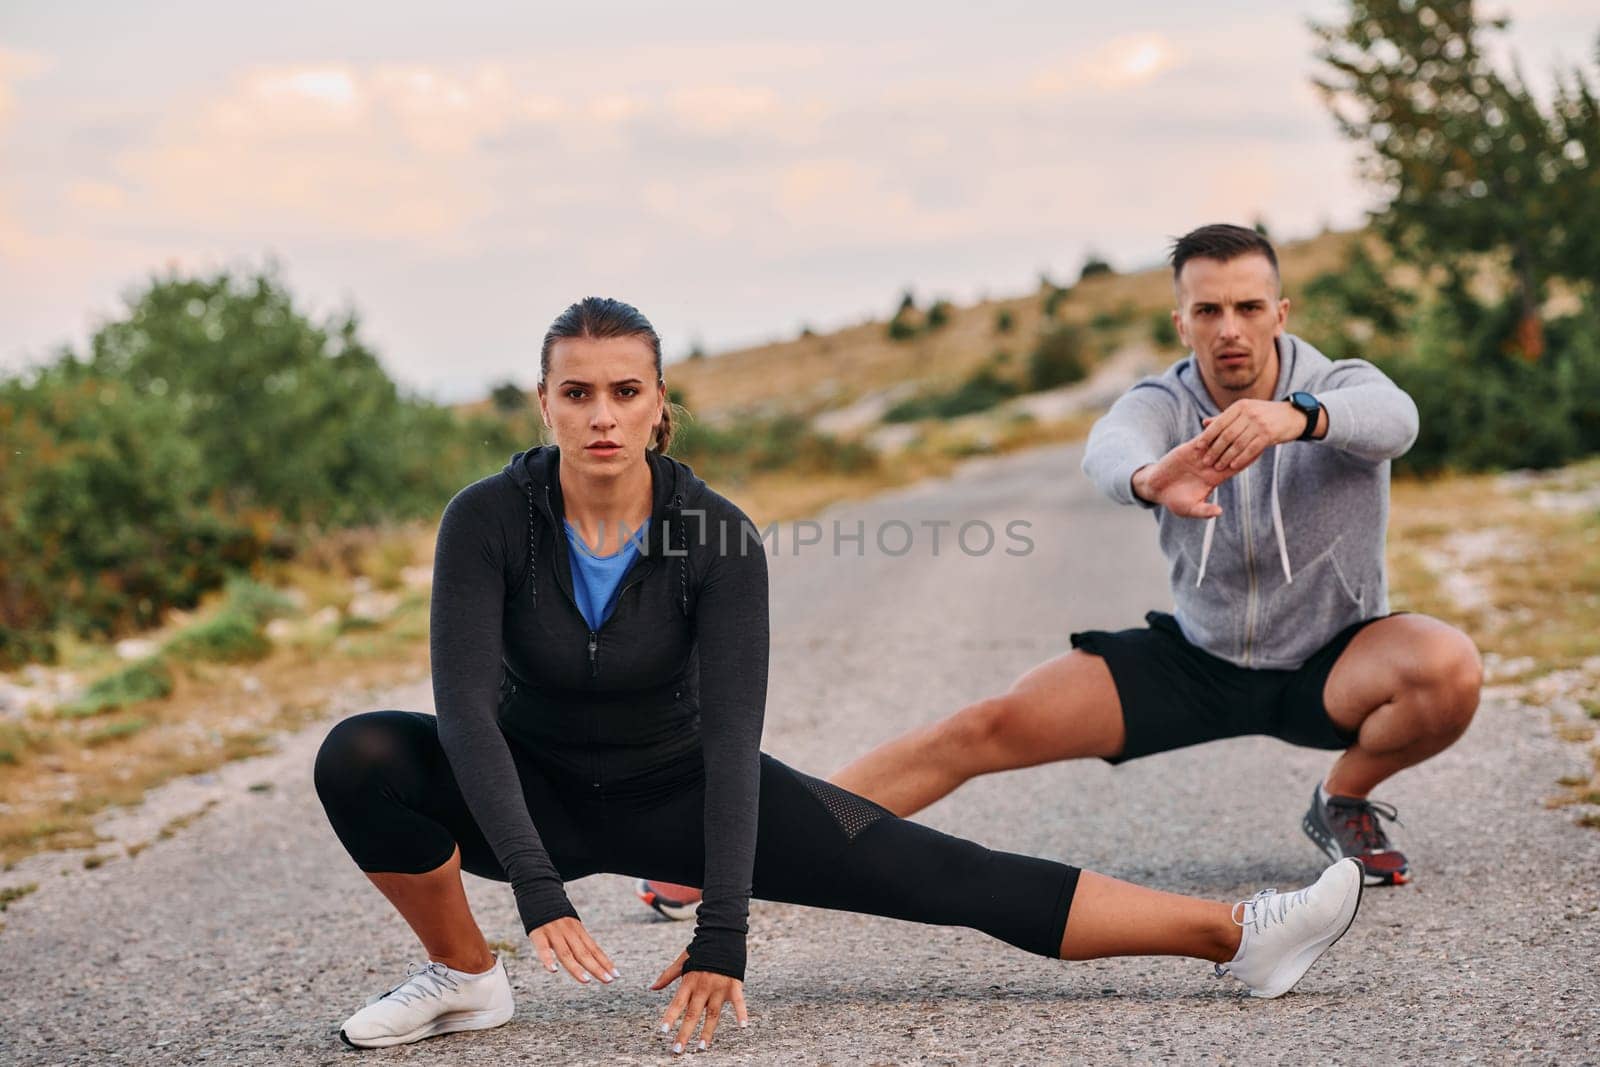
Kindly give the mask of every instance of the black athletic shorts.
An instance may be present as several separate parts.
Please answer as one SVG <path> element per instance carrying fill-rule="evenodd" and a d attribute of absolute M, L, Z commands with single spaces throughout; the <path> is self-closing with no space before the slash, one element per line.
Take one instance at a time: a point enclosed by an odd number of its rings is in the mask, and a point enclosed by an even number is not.
<path fill-rule="evenodd" d="M 1123 753 L 1106 761 L 1112 764 L 1210 741 L 1246 735 L 1267 735 L 1302 746 L 1340 751 L 1353 745 L 1357 734 L 1340 728 L 1330 720 L 1323 699 L 1324 688 L 1336 660 L 1358 631 L 1376 619 L 1361 621 L 1342 630 L 1298 668 L 1293 670 L 1240 668 L 1191 644 L 1183 635 L 1174 616 L 1160 611 L 1146 614 L 1148 628 L 1072 633 L 1071 646 L 1104 658 L 1111 673 L 1122 705 L 1126 735 Z"/>

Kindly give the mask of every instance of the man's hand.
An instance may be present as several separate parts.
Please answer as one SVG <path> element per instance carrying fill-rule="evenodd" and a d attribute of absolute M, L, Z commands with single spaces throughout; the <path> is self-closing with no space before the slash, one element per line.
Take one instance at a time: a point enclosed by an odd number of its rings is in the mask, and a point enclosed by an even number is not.
<path fill-rule="evenodd" d="M 1299 439 L 1306 427 L 1306 415 L 1285 401 L 1244 399 L 1233 402 L 1220 415 L 1204 420 L 1204 429 L 1197 439 L 1204 448 L 1204 462 L 1219 470 L 1236 473 L 1252 464 L 1268 447 Z"/>
<path fill-rule="evenodd" d="M 698 1048 L 703 1051 L 710 1047 L 724 1006 L 731 1004 L 739 1027 L 748 1025 L 748 1014 L 742 993 L 743 983 L 737 979 L 714 973 L 698 971 L 683 975 L 683 967 L 689 958 L 686 950 L 660 975 L 650 988 L 654 990 L 664 989 L 681 977 L 682 981 L 671 1002 L 660 1019 L 659 1030 L 668 1034 L 676 1024 L 678 1028 L 672 1051 L 679 1054 L 687 1049 L 696 1029 L 700 1028 Z"/>
<path fill-rule="evenodd" d="M 1176 515 L 1193 518 L 1213 518 L 1222 514 L 1222 509 L 1208 499 L 1215 488 L 1237 472 L 1230 470 L 1221 470 L 1205 461 L 1205 447 L 1200 436 L 1176 446 L 1159 460 L 1138 469 L 1132 477 L 1132 487 L 1135 494 L 1146 502 L 1164 507 Z"/>
<path fill-rule="evenodd" d="M 561 966 L 576 980 L 582 983 L 589 983 L 592 977 L 606 984 L 621 976 L 609 957 L 602 951 L 578 918 L 562 917 L 532 930 L 528 936 L 540 960 L 547 971 L 554 972 Z"/>

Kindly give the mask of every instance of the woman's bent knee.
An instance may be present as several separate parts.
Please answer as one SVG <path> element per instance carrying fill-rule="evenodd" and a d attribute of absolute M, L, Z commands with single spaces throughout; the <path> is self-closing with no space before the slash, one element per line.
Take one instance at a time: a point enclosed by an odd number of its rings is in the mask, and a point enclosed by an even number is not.
<path fill-rule="evenodd" d="M 401 723 L 395 720 L 405 713 L 390 711 L 376 711 L 351 716 L 336 723 L 320 746 L 313 768 L 314 785 L 326 808 L 334 797 L 371 789 L 384 775 L 405 760 L 406 744 Z"/>

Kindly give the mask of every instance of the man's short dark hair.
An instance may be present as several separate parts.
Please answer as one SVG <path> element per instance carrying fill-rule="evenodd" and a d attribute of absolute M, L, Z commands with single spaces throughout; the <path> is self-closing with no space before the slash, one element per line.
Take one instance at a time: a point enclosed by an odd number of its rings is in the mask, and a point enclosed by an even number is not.
<path fill-rule="evenodd" d="M 1194 258 L 1207 258 L 1226 262 L 1247 254 L 1263 254 L 1271 264 L 1275 277 L 1280 272 L 1274 248 L 1264 235 L 1253 229 L 1230 224 L 1219 223 L 1202 226 L 1174 240 L 1170 253 L 1175 285 L 1185 263 Z"/>

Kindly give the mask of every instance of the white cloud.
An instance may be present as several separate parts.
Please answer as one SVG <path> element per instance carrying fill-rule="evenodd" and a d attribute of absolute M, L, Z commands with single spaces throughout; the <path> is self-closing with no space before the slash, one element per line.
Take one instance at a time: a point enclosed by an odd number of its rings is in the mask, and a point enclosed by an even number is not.
<path fill-rule="evenodd" d="M 896 285 L 1008 284 L 1050 264 L 1068 268 L 1090 241 L 1116 256 L 1207 216 L 1264 211 L 1275 227 L 1304 192 L 1265 173 L 1301 174 L 1315 162 L 1334 184 L 1348 170 L 1321 150 L 1297 170 L 1272 155 L 1293 124 L 1321 119 L 1303 93 L 1262 93 L 1298 70 L 1292 58 L 1242 71 L 1209 66 L 1206 41 L 1135 34 L 1071 56 L 1029 80 L 1042 52 L 980 77 L 954 63 L 877 68 L 878 52 L 776 46 L 552 52 L 535 62 L 292 63 L 245 68 L 219 85 L 192 84 L 150 107 L 156 119 L 139 129 L 107 105 L 44 132 L 27 116 L 41 168 L 0 182 L 16 211 L 0 215 L 0 253 L 25 252 L 61 279 L 134 281 L 145 267 L 173 258 L 195 266 L 278 252 L 310 299 L 348 297 L 361 306 L 397 372 L 412 382 L 478 374 L 495 351 L 522 350 L 527 306 L 595 290 L 652 301 L 714 345 L 784 325 L 772 315 L 822 322 L 881 303 Z M 33 314 L 22 292 L 0 308 L 51 323 L 92 300 L 63 294 L 62 302 Z M 73 135 L 94 149 L 70 158 L 50 146 Z"/>
<path fill-rule="evenodd" d="M 16 84 L 36 77 L 50 69 L 53 64 L 51 59 L 39 53 L 18 51 L 0 47 L 0 128 L 4 127 L 16 107 L 16 96 L 14 88 Z"/>
<path fill-rule="evenodd" d="M 1085 89 L 1098 90 L 1117 90 L 1133 88 L 1146 84 L 1178 64 L 1181 58 L 1178 47 L 1161 35 L 1141 34 L 1116 38 L 1085 54 L 1080 54 L 1036 72 L 1028 83 L 1029 89 L 1038 96 L 1054 96 Z"/>
<path fill-rule="evenodd" d="M 725 133 L 765 122 L 779 110 L 778 97 L 769 87 L 756 85 L 709 85 L 687 87 L 670 93 L 668 105 L 673 115 L 687 125 L 712 133 Z"/>

